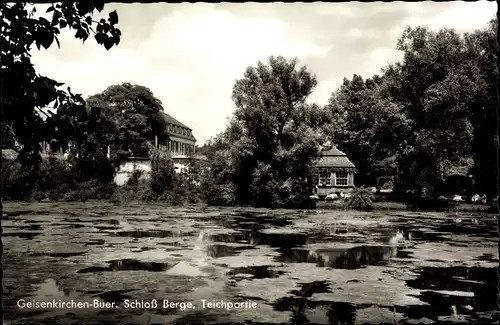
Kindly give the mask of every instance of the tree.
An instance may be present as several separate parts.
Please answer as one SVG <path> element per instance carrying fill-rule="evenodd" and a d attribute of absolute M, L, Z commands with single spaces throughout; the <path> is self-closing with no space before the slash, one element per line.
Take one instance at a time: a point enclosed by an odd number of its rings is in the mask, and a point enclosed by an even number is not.
<path fill-rule="evenodd" d="M 126 83 L 119 85 L 114 85 L 109 87 L 101 93 L 91 96 L 87 100 L 87 106 L 97 108 L 100 110 L 104 120 L 108 121 L 115 126 L 115 132 L 109 135 L 109 138 L 106 144 L 112 146 L 114 157 L 120 157 L 135 156 L 144 157 L 149 155 L 151 147 L 155 141 L 155 136 L 159 143 L 165 143 L 168 139 L 167 124 L 162 114 L 163 108 L 161 103 L 147 87 Z"/>
<path fill-rule="evenodd" d="M 434 32 L 422 27 L 405 29 L 396 47 L 403 52 L 403 60 L 390 65 L 382 70 L 383 74 L 364 81 L 360 76 L 354 75 L 352 80 L 345 79 L 343 85 L 333 93 L 328 105 L 333 117 L 329 132 L 334 140 L 355 162 L 360 172 L 357 180 L 364 184 L 374 183 L 376 175 L 385 170 L 395 174 L 395 190 L 417 187 L 425 187 L 432 193 L 432 188 L 439 190 L 446 178 L 455 175 L 464 178 L 471 172 L 476 180 L 476 190 L 491 196 L 496 192 L 492 175 L 496 175 L 495 107 L 497 101 L 495 86 L 498 73 L 496 68 L 497 46 L 495 31 L 497 24 L 494 19 L 487 29 L 461 35 L 449 28 Z"/>
<path fill-rule="evenodd" d="M 409 122 L 401 107 L 384 97 L 384 80 L 377 76 L 372 79 L 363 80 L 361 76 L 355 74 L 351 81 L 345 78 L 343 83 L 339 89 L 333 93 L 327 106 L 333 117 L 330 122 L 329 131 L 332 142 L 336 143 L 341 150 L 345 151 L 357 166 L 358 174 L 356 178 L 357 183 L 363 185 L 375 185 L 377 176 L 397 174 L 397 158 L 404 149 L 411 133 Z"/>
<path fill-rule="evenodd" d="M 27 3 L 0 3 L 0 9 L 3 18 L 0 22 L 0 42 L 2 85 L 2 137 L 8 137 L 12 142 L 12 136 L 20 143 L 19 156 L 20 160 L 24 166 L 32 166 L 38 164 L 40 160 L 40 150 L 39 143 L 44 140 L 52 140 L 45 137 L 47 132 L 43 117 L 48 115 L 43 109 L 53 102 L 54 108 L 65 105 L 78 110 L 84 109 L 84 103 L 80 96 L 72 94 L 69 88 L 67 93 L 59 88 L 64 84 L 36 73 L 30 58 L 30 52 L 33 46 L 48 49 L 55 41 L 59 47 L 58 37 L 60 30 L 66 28 L 76 31 L 75 38 L 86 41 L 92 32 L 96 41 L 108 50 L 119 43 L 121 32 L 116 26 L 118 19 L 116 11 L 111 12 L 108 18 L 97 21 L 93 18 L 95 9 L 100 12 L 103 8 L 105 2 L 97 1 L 75 3 L 55 3 L 47 9 L 47 13 L 52 13 L 51 19 L 36 16 L 36 8 L 29 11 Z"/>
<path fill-rule="evenodd" d="M 497 64 L 498 52 L 497 33 L 498 21 L 495 17 L 490 23 L 488 28 L 464 35 L 467 56 L 470 62 L 474 63 L 474 77 L 469 82 L 467 108 L 473 129 L 474 138 L 471 148 L 474 160 L 474 166 L 471 172 L 475 179 L 475 191 L 482 194 L 486 194 L 490 200 L 499 193 L 496 179 L 498 164 L 497 159 L 498 145 L 497 122 L 497 109 L 498 103 L 496 86 L 498 82 L 498 68 Z"/>
<path fill-rule="evenodd" d="M 496 173 L 493 167 L 496 144 L 493 141 L 496 127 L 493 119 L 496 102 L 495 89 L 496 78 L 495 59 L 497 50 L 493 28 L 496 22 L 492 21 L 489 29 L 459 36 L 454 30 L 444 29 L 437 32 L 432 32 L 424 28 L 406 29 L 398 44 L 398 49 L 404 51 L 404 59 L 402 63 L 388 69 L 387 74 L 392 82 L 391 91 L 394 100 L 403 105 L 414 126 L 413 160 L 420 164 L 419 171 L 428 170 L 427 175 L 431 174 L 435 181 L 443 181 L 448 171 L 458 165 L 464 165 L 469 157 L 476 157 L 476 177 L 480 179 L 479 184 L 483 184 Z M 486 171 L 488 177 L 480 177 L 480 170 Z M 489 195 L 493 186 L 486 186 L 489 190 Z"/>
<path fill-rule="evenodd" d="M 316 78 L 304 67 L 297 68 L 298 59 L 287 60 L 282 57 L 270 57 L 267 65 L 259 61 L 256 67 L 248 67 L 243 78 L 236 81 L 233 91 L 233 99 L 237 108 L 227 130 L 216 138 L 211 145 L 213 151 L 207 153 L 210 163 L 210 178 L 217 183 L 234 188 L 234 200 L 236 204 L 261 206 L 298 204 L 303 202 L 309 194 L 308 186 L 313 159 L 318 156 L 320 144 L 325 140 L 322 127 L 329 118 L 327 111 L 315 105 L 309 105 L 304 102 L 317 84 Z M 215 190 L 220 193 L 225 191 Z"/>

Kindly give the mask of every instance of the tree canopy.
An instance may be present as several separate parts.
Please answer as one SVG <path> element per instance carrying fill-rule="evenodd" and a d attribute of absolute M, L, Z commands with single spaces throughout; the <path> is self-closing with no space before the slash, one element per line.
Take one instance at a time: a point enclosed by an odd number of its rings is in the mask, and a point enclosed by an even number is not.
<path fill-rule="evenodd" d="M 223 196 L 229 200 L 229 192 L 235 195 L 230 199 L 239 204 L 251 204 L 260 206 L 298 204 L 310 194 L 307 190 L 308 177 L 313 159 L 318 156 L 320 145 L 326 140 L 322 126 L 329 120 L 327 111 L 316 105 L 310 105 L 305 102 L 317 83 L 316 78 L 304 67 L 298 67 L 298 59 L 287 59 L 279 57 L 270 57 L 267 64 L 258 62 L 256 67 L 248 67 L 242 79 L 237 80 L 233 89 L 233 100 L 237 108 L 227 129 L 213 140 L 211 148 L 207 153 L 210 162 L 211 178 L 209 183 L 214 184 L 212 197 Z"/>
<path fill-rule="evenodd" d="M 53 4 L 46 11 L 52 15 L 51 19 L 37 16 L 35 8 L 30 9 L 27 3 L 23 2 L 13 3 L 0 3 L 0 9 L 3 18 L 0 22 L 0 43 L 2 86 L 2 137 L 7 139 L 11 146 L 16 142 L 20 143 L 19 152 L 20 161 L 26 166 L 36 165 L 40 160 L 40 142 L 46 140 L 50 141 L 47 135 L 54 135 L 49 129 L 52 125 L 44 123 L 44 118 L 49 114 L 44 109 L 53 104 L 53 108 L 65 111 L 85 110 L 85 104 L 81 96 L 72 93 L 70 89 L 65 91 L 60 88 L 64 84 L 37 73 L 31 61 L 30 52 L 34 46 L 47 49 L 55 43 L 59 46 L 58 36 L 63 28 L 75 31 L 75 38 L 86 41 L 92 33 L 96 42 L 109 50 L 120 42 L 121 31 L 116 27 L 119 18 L 115 11 L 111 12 L 107 18 L 98 20 L 94 16 L 95 11 L 101 12 L 105 3 L 97 1 L 76 3 L 66 2 Z M 74 112 L 71 114 L 84 114 Z"/>
<path fill-rule="evenodd" d="M 129 155 L 143 157 L 149 155 L 151 146 L 154 142 L 156 137 L 160 143 L 164 143 L 168 138 L 166 121 L 162 115 L 163 109 L 161 103 L 147 87 L 126 83 L 119 85 L 114 85 L 109 87 L 101 93 L 91 96 L 87 100 L 87 105 L 100 111 L 104 119 L 110 122 L 115 128 L 113 133 L 109 134 L 109 141 L 106 145 L 112 145 L 115 152 L 125 155 Z"/>
<path fill-rule="evenodd" d="M 461 35 L 452 29 L 433 31 L 423 27 L 406 28 L 398 42 L 397 49 L 403 52 L 403 60 L 384 68 L 381 76 L 376 75 L 366 80 L 355 74 L 351 80 L 345 79 L 343 85 L 333 93 L 328 105 L 333 115 L 331 136 L 354 161 L 360 170 L 357 180 L 362 183 L 373 185 L 375 177 L 385 173 L 396 175 L 398 188 L 409 188 L 417 186 L 439 187 L 449 175 L 475 176 L 478 192 L 494 196 L 496 185 L 492 175 L 496 175 L 496 121 L 495 116 L 497 101 L 495 87 L 498 73 L 496 62 L 498 47 L 496 40 L 497 20 L 492 20 L 488 28 Z"/>

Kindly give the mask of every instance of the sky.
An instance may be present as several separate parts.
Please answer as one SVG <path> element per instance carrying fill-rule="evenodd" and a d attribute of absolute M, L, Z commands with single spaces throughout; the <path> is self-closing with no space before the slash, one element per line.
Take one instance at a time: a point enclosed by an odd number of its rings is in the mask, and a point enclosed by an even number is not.
<path fill-rule="evenodd" d="M 85 97 L 101 92 L 111 85 L 126 82 L 147 86 L 161 102 L 165 111 L 191 128 L 199 145 L 224 130 L 235 107 L 231 99 L 232 88 L 236 80 L 242 78 L 246 68 L 273 55 L 281 55 L 287 58 L 297 57 L 317 78 L 318 85 L 307 102 L 324 105 L 345 77 L 351 78 L 354 73 L 367 78 L 377 73 L 390 62 L 399 61 L 402 53 L 395 50 L 397 41 L 405 26 L 427 26 L 431 29 L 453 28 L 460 32 L 466 32 L 485 27 L 496 13 L 496 3 L 483 1 L 473 2 L 425 2 L 362 3 L 358 2 L 334 3 L 274 3 L 164 4 L 109 4 L 96 17 L 105 16 L 112 10 L 117 10 L 122 37 L 119 46 L 107 51 L 90 38 L 85 44 L 73 37 L 74 32 L 64 31 L 59 36 L 61 47 L 53 46 L 47 50 L 32 50 L 32 60 L 38 72 L 70 86 L 73 93 L 79 93 Z M 37 5 L 37 12 L 44 12 L 48 5 Z"/>

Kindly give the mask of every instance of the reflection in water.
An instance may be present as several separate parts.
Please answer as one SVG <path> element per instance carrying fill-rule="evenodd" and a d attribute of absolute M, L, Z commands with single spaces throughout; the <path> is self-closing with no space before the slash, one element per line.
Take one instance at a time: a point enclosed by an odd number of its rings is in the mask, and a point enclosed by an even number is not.
<path fill-rule="evenodd" d="M 83 255 L 88 253 L 85 251 L 82 252 L 35 252 L 30 254 L 30 256 L 40 256 L 59 257 L 63 258 Z"/>
<path fill-rule="evenodd" d="M 351 304 L 342 302 L 320 301 L 312 301 L 302 297 L 284 297 L 277 300 L 273 305 L 276 311 L 291 311 L 292 315 L 290 320 L 290 324 L 302 324 L 317 323 L 314 319 L 319 319 L 326 318 L 327 324 L 338 324 L 351 325 L 355 323 L 356 317 L 356 308 Z"/>
<path fill-rule="evenodd" d="M 253 249 L 253 247 L 251 246 L 231 246 L 220 244 L 215 244 L 211 245 L 207 245 L 205 248 L 206 255 L 213 258 L 218 258 L 223 257 L 232 256 L 236 255 L 240 253 L 244 250 Z"/>
<path fill-rule="evenodd" d="M 17 237 L 28 240 L 32 240 L 34 237 L 44 234 L 41 232 L 9 232 L 7 233 L 2 233 L 2 237 Z"/>
<path fill-rule="evenodd" d="M 310 283 L 301 284 L 301 289 L 299 290 L 292 290 L 291 293 L 297 296 L 306 297 L 310 297 L 314 294 L 319 293 L 331 293 L 330 284 L 328 281 L 314 281 Z"/>
<path fill-rule="evenodd" d="M 449 221 L 447 224 L 441 225 L 437 229 L 437 231 L 442 232 L 455 233 L 471 235 L 480 236 L 490 237 L 494 237 L 498 236 L 498 232 L 495 227 L 491 227 L 491 225 L 484 223 L 480 223 L 476 224 L 471 222 L 463 222 L 457 223 L 453 221 Z"/>
<path fill-rule="evenodd" d="M 224 227 L 233 229 L 242 230 L 248 230 L 255 231 L 264 229 L 270 226 L 275 227 L 284 227 L 289 225 L 293 222 L 291 220 L 278 217 L 274 215 L 270 215 L 266 214 L 251 212 L 241 211 L 234 215 L 227 216 L 226 218 L 216 220 L 218 224 Z"/>
<path fill-rule="evenodd" d="M 65 289 L 61 289 L 57 283 L 55 279 L 48 279 L 41 284 L 35 294 L 35 298 L 39 298 L 46 299 L 46 301 L 52 300 L 52 299 L 64 301 L 68 301 L 79 296 L 76 292 Z"/>
<path fill-rule="evenodd" d="M 134 297 L 124 294 L 136 290 L 130 289 L 126 289 L 124 290 L 114 290 L 101 293 L 97 294 L 97 298 L 98 297 L 107 302 L 109 302 L 117 304 L 117 305 L 122 302 L 126 299 L 134 299 Z"/>
<path fill-rule="evenodd" d="M 95 299 L 100 303 L 104 302 L 99 295 L 91 296 L 80 295 L 78 292 L 66 289 L 62 289 L 54 279 L 48 279 L 40 284 L 34 295 L 28 300 L 33 300 L 43 302 L 74 302 L 90 303 L 91 305 Z M 61 315 L 71 312 L 75 314 L 90 313 L 94 313 L 96 309 L 90 308 L 72 308 L 69 306 L 65 305 L 64 308 L 44 309 L 37 309 L 37 311 L 41 311 L 50 314 L 46 317 L 52 316 Z M 22 311 L 30 312 L 29 307 L 25 310 Z M 106 293 L 100 294 L 106 296 Z"/>
<path fill-rule="evenodd" d="M 298 249 L 282 250 L 280 255 L 277 260 L 284 263 L 314 263 L 320 267 L 328 267 L 340 269 L 355 269 L 370 265 L 381 265 L 387 263 L 392 258 L 396 257 L 403 258 L 407 258 L 409 253 L 402 251 L 400 248 L 392 246 L 360 246 L 347 249 L 336 248 L 326 249 L 310 250 Z"/>
<path fill-rule="evenodd" d="M 141 238 L 148 238 L 146 237 L 155 238 L 181 237 L 190 236 L 195 235 L 195 232 L 186 232 L 180 231 L 176 232 L 163 230 L 135 230 L 133 231 L 120 231 L 115 233 L 111 233 L 111 235 L 116 236 L 124 237 Z"/>
<path fill-rule="evenodd" d="M 426 267 L 416 271 L 420 274 L 418 278 L 406 281 L 406 284 L 410 287 L 423 290 L 418 298 L 429 305 L 401 307 L 400 310 L 409 317 L 418 318 L 425 314 L 429 319 L 437 320 L 439 316 L 449 316 L 453 313 L 452 306 L 454 306 L 458 314 L 467 315 L 476 319 L 481 319 L 480 313 L 494 310 L 498 310 L 498 291 L 497 289 L 498 277 L 496 268 L 474 267 L 465 267 Z"/>
<path fill-rule="evenodd" d="M 305 245 L 309 242 L 306 234 L 290 233 L 265 233 L 258 231 L 247 231 L 236 233 L 220 233 L 212 234 L 202 231 L 199 235 L 199 241 L 206 241 L 226 243 L 237 243 L 248 244 L 256 246 L 261 246 L 263 245 L 280 248 L 293 247 L 297 247 Z"/>
<path fill-rule="evenodd" d="M 145 262 L 134 259 L 123 259 L 117 260 L 109 261 L 107 267 L 102 267 L 94 266 L 79 270 L 77 273 L 89 273 L 104 272 L 127 271 L 138 271 L 161 272 L 165 271 L 176 265 L 176 263 Z"/>
<path fill-rule="evenodd" d="M 354 324 L 356 317 L 356 308 L 352 304 L 340 302 L 322 301 L 312 301 L 308 299 L 313 295 L 319 293 L 331 293 L 330 284 L 328 281 L 314 281 L 310 283 L 302 283 L 300 289 L 291 291 L 294 297 L 283 297 L 277 300 L 273 305 L 275 310 L 280 311 L 291 311 L 292 315 L 290 321 L 291 324 L 302 324 L 317 323 L 316 320 L 320 319 L 324 319 L 330 324 Z"/>
<path fill-rule="evenodd" d="M 3 226 L 4 229 L 11 229 L 9 228 L 20 230 L 30 230 L 34 231 L 41 230 L 42 228 L 42 226 L 37 224 L 28 224 L 26 225 L 15 225 Z M 26 223 L 28 223 L 27 221 Z"/>
<path fill-rule="evenodd" d="M 270 278 L 276 278 L 286 273 L 282 271 L 271 270 L 270 267 L 271 266 L 263 265 L 261 266 L 257 266 L 239 267 L 231 269 L 227 274 L 232 276 L 243 275 L 249 275 L 253 278 L 257 279 Z"/>
<path fill-rule="evenodd" d="M 117 258 L 127 257 L 131 246 L 141 250 L 158 247 L 168 250 L 177 249 L 179 259 L 165 263 L 141 261 L 142 257 L 110 261 L 106 264 L 83 265 L 78 273 L 91 273 L 71 275 L 73 281 L 84 281 L 101 289 L 75 292 L 59 288 L 54 280 L 45 281 L 36 294 L 39 301 L 54 299 L 84 301 L 95 299 L 110 302 L 121 302 L 125 299 L 141 299 L 153 297 L 160 288 L 167 298 L 188 298 L 260 299 L 266 299 L 259 304 L 270 304 L 278 311 L 292 311 L 293 317 L 287 321 L 295 324 L 352 324 L 365 316 L 369 317 L 385 306 L 377 306 L 356 318 L 356 309 L 364 307 L 343 302 L 315 301 L 320 293 L 327 293 L 330 298 L 338 285 L 325 281 L 316 281 L 293 286 L 297 282 L 321 279 L 336 280 L 326 273 L 322 278 L 318 272 L 308 272 L 316 266 L 349 269 L 361 268 L 368 265 L 386 264 L 393 258 L 407 258 L 411 253 L 400 248 L 381 245 L 373 246 L 368 243 L 382 240 L 395 246 L 410 241 L 409 234 L 415 243 L 446 240 L 446 243 L 436 243 L 435 248 L 444 250 L 455 241 L 453 237 L 435 232 L 443 220 L 436 218 L 408 218 L 403 227 L 409 227 L 390 239 L 387 231 L 392 228 L 384 221 L 374 226 L 359 222 L 355 234 L 346 236 L 319 233 L 316 226 L 319 217 L 306 217 L 287 231 L 303 229 L 304 233 L 275 233 L 280 229 L 264 229 L 284 227 L 293 222 L 294 211 L 283 212 L 289 220 L 283 220 L 278 211 L 267 210 L 268 216 L 223 209 L 212 212 L 196 211 L 198 221 L 185 223 L 185 212 L 170 213 L 164 208 L 160 208 L 169 218 L 156 219 L 124 218 L 119 221 L 108 222 L 94 218 L 68 219 L 70 225 L 96 226 L 97 235 L 75 229 L 62 233 L 59 237 L 45 236 L 39 240 L 49 248 L 56 247 L 55 242 L 80 243 L 94 255 L 99 256 L 100 245 L 114 245 Z M 496 273 L 494 269 L 461 269 L 457 268 L 437 269 L 418 269 L 420 276 L 407 282 L 408 286 L 422 291 L 419 298 L 428 305 L 395 307 L 409 317 L 419 319 L 423 316 L 436 320 L 441 315 L 450 315 L 453 306 L 458 314 L 466 314 L 478 319 L 496 309 Z M 28 278 L 33 274 L 43 275 L 49 273 L 63 275 L 68 269 L 67 261 L 61 259 L 54 264 L 52 258 L 33 258 L 15 255 L 17 251 L 25 252 L 27 247 L 10 252 L 10 261 L 25 263 L 9 274 L 8 285 L 11 313 L 10 319 L 16 319 L 15 300 L 21 297 L 28 285 L 39 280 Z M 39 317 L 22 313 L 30 323 L 70 323 L 78 318 L 84 324 L 97 324 L 96 317 L 102 316 L 100 320 L 115 318 L 114 324 L 134 323 L 133 316 L 143 311 L 118 309 L 109 310 L 75 310 L 68 314 L 68 310 L 57 310 Z M 158 317 L 159 323 L 197 324 L 201 321 L 216 323 L 228 315 L 215 311 L 197 309 L 193 312 L 168 311 L 168 320 Z M 306 267 L 293 267 L 287 264 L 286 273 L 276 266 L 246 266 L 253 263 L 252 257 L 240 256 L 222 261 L 216 258 L 235 256 L 248 249 L 253 249 L 252 254 L 262 260 L 275 255 L 269 247 L 281 254 L 277 260 L 288 263 L 314 263 Z M 359 287 L 363 301 L 387 301 L 377 295 L 392 295 L 399 290 L 397 286 L 371 287 L 380 284 L 374 279 L 349 288 Z M 269 309 L 261 308 L 254 311 L 236 312 L 229 318 L 241 324 L 255 316 L 274 321 L 283 316 Z M 14 229 L 10 236 L 35 236 L 55 225 Z M 350 242 L 358 246 L 348 249 L 335 248 L 313 249 L 304 245 L 328 241 L 328 247 L 335 247 L 335 243 Z M 115 271 L 133 271 L 162 272 L 142 280 L 146 273 L 120 273 L 118 277 L 112 273 L 103 280 L 103 274 L 92 275 L 92 272 L 110 272 Z M 274 288 L 289 291 L 288 295 L 274 301 L 263 290 L 270 290 Z M 441 231 L 463 231 L 452 224 L 441 227 Z M 137 291 L 111 289 L 130 288 L 130 283 L 143 284 Z M 481 256 L 482 259 L 497 257 L 493 251 L 484 251 L 492 254 Z M 377 280 L 392 279 L 393 274 L 388 273 Z M 240 279 L 246 279 L 247 287 L 237 285 Z M 220 222 L 227 228 L 227 233 L 220 233 Z M 471 236 L 470 249 L 479 242 Z M 29 246 L 29 242 L 16 240 L 15 244 Z M 140 245 L 123 245 L 123 242 L 141 242 Z M 411 272 L 420 262 L 411 261 Z M 145 212 L 131 210 L 129 216 Z M 22 284 L 15 283 L 16 271 Z M 57 257 L 70 256 L 65 253 L 55 253 Z M 352 278 L 356 278 L 357 271 L 347 271 L 352 273 Z M 242 267 L 230 268 L 236 262 Z M 162 252 L 174 260 L 173 254 Z M 344 293 L 335 298 L 346 299 Z M 467 295 L 454 293 L 465 290 Z M 184 233 L 175 229 L 188 229 Z M 113 230 L 118 224 L 122 229 Z M 113 217 L 121 213 L 112 212 Z M 24 233 L 29 230 L 40 232 Z"/>

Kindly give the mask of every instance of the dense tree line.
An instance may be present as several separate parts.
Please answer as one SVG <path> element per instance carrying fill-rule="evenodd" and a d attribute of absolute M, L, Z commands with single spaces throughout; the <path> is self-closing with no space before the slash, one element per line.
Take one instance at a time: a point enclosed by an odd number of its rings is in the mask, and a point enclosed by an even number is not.
<path fill-rule="evenodd" d="M 217 203 L 267 205 L 296 203 L 305 200 L 311 186 L 309 174 L 320 145 L 326 140 L 332 141 L 354 161 L 358 169 L 357 185 L 374 186 L 378 176 L 395 175 L 395 191 L 400 192 L 410 189 L 423 189 L 423 196 L 434 197 L 456 189 L 457 183 L 447 185 L 447 179 L 474 177 L 474 193 L 486 194 L 490 200 L 496 195 L 496 153 L 497 149 L 496 120 L 497 45 L 496 38 L 497 20 L 492 20 L 487 28 L 462 35 L 451 29 L 432 31 L 424 27 L 406 28 L 398 41 L 397 49 L 403 52 L 403 59 L 382 69 L 382 73 L 365 79 L 355 74 L 350 80 L 346 78 L 341 86 L 333 92 L 327 106 L 306 105 L 305 100 L 316 84 L 315 78 L 304 68 L 298 69 L 296 60 L 271 57 L 267 66 L 259 62 L 256 68 L 248 68 L 243 79 L 237 81 L 232 93 L 237 108 L 228 128 L 212 140 L 208 154 L 211 161 L 210 198 Z"/>
<path fill-rule="evenodd" d="M 375 185 L 378 176 L 394 175 L 396 192 L 423 187 L 427 196 L 435 196 L 446 192 L 446 181 L 452 176 L 465 178 L 470 175 L 475 179 L 475 191 L 491 198 L 496 195 L 496 94 L 497 66 L 496 20 L 492 20 L 488 28 L 463 35 L 449 28 L 434 32 L 422 27 L 405 29 L 396 47 L 403 52 L 403 59 L 382 69 L 381 73 L 365 79 L 358 75 L 344 81 L 324 106 L 308 103 L 307 99 L 317 85 L 316 77 L 295 59 L 271 56 L 268 62 L 249 67 L 233 87 L 232 97 L 236 108 L 227 128 L 199 149 L 208 157 L 209 170 L 201 175 L 177 175 L 168 156 L 153 149 L 155 139 L 161 142 L 168 139 L 161 103 L 147 87 L 126 83 L 111 86 L 84 101 L 81 96 L 59 89 L 62 84 L 36 73 L 30 61 L 29 52 L 32 45 L 50 47 L 63 27 L 76 30 L 75 37 L 85 40 L 95 30 L 95 40 L 108 49 L 119 43 L 118 17 L 114 11 L 107 19 L 94 20 L 93 11 L 103 9 L 101 4 L 55 4 L 47 10 L 53 14 L 52 21 L 35 17 L 24 4 L 1 4 L 1 11 L 7 19 L 2 21 L 2 74 L 5 82 L 2 133 L 3 143 L 19 151 L 18 160 L 3 169 L 7 195 L 44 197 L 43 190 L 53 199 L 62 198 L 58 191 L 70 190 L 65 199 L 109 197 L 131 199 L 182 201 L 181 196 L 203 198 L 209 203 L 263 206 L 298 206 L 307 202 L 313 186 L 312 172 L 323 145 L 331 141 L 348 154 L 358 168 L 357 185 Z M 128 156 L 152 156 L 154 176 L 146 182 L 136 175 L 123 191 L 111 184 L 118 167 Z M 69 160 L 62 162 L 56 159 L 40 160 L 40 141 L 48 141 L 54 151 L 71 148 Z M 49 103 L 57 110 L 54 114 L 42 111 Z M 78 187 L 89 190 L 78 194 Z M 51 172 L 60 175 L 51 180 Z"/>
<path fill-rule="evenodd" d="M 400 190 L 424 186 L 432 192 L 444 192 L 445 180 L 451 176 L 473 176 L 475 180 L 474 190 L 491 198 L 496 195 L 496 153 L 497 147 L 496 124 L 496 89 L 497 75 L 496 58 L 498 50 L 496 39 L 497 20 L 493 20 L 486 29 L 460 35 L 452 29 L 445 29 L 435 32 L 422 27 L 406 29 L 398 42 L 398 49 L 404 53 L 403 60 L 385 68 L 382 74 L 364 80 L 356 74 L 351 80 L 345 79 L 343 84 L 332 96 L 328 104 L 334 116 L 333 121 L 332 136 L 341 148 L 349 154 L 360 170 L 358 182 L 373 185 L 377 176 L 391 174 L 396 176 L 396 188 Z"/>

